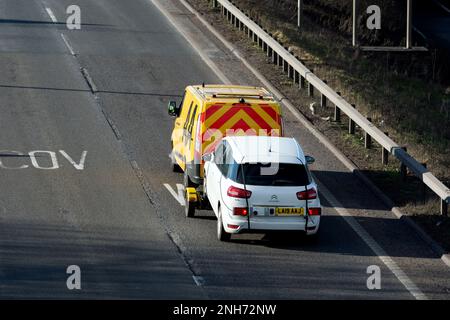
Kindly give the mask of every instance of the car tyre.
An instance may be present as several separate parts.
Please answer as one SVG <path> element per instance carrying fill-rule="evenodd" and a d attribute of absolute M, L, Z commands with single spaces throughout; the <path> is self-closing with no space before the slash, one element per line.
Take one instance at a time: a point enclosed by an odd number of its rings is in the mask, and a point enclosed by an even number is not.
<path fill-rule="evenodd" d="M 223 226 L 222 216 L 220 206 L 219 209 L 217 223 L 217 236 L 218 240 L 223 242 L 227 242 L 231 240 L 231 234 L 226 232 Z"/>

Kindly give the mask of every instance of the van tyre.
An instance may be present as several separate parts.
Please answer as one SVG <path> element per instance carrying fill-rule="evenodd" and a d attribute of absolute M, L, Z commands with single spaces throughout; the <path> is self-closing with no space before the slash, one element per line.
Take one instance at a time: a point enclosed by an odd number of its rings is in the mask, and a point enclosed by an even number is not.
<path fill-rule="evenodd" d="M 217 237 L 219 241 L 227 242 L 231 240 L 231 234 L 226 232 L 224 229 L 223 224 L 221 210 L 219 206 L 219 209 L 217 223 Z"/>
<path fill-rule="evenodd" d="M 185 193 L 185 216 L 188 218 L 193 218 L 195 215 L 195 203 L 189 201 L 188 198 L 186 190 Z"/>

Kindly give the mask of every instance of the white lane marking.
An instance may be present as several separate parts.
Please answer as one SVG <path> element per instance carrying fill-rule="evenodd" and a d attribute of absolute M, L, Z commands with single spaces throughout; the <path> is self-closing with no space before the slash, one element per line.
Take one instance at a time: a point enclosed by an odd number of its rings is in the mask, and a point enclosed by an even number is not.
<path fill-rule="evenodd" d="M 57 23 L 58 22 L 56 17 L 53 13 L 53 12 L 50 8 L 46 7 L 45 9 L 50 17 L 53 23 Z"/>
<path fill-rule="evenodd" d="M 72 47 L 65 36 L 63 36 L 65 35 L 61 33 L 61 36 L 65 44 L 72 56 L 75 56 L 75 53 Z"/>
<path fill-rule="evenodd" d="M 193 275 L 192 277 L 197 286 L 203 286 L 205 282 L 204 278 L 200 276 L 197 276 Z"/>
<path fill-rule="evenodd" d="M 188 33 L 183 30 L 182 26 L 175 22 L 168 10 L 161 5 L 158 1 L 153 0 L 149 0 L 167 19 L 175 28 L 188 42 L 192 47 L 199 55 L 205 63 L 206 65 L 210 67 L 221 81 L 225 84 L 231 84 L 231 82 L 228 78 L 217 66 L 208 56 L 197 44 L 197 43 Z"/>
<path fill-rule="evenodd" d="M 175 192 L 169 184 L 165 183 L 164 185 L 166 188 L 175 199 L 179 202 L 181 206 L 185 206 L 184 191 L 184 186 L 181 184 L 177 184 L 177 192 Z"/>
<path fill-rule="evenodd" d="M 428 300 L 427 296 L 420 290 L 406 274 L 375 240 L 368 233 L 356 220 L 331 193 L 322 183 L 320 187 L 320 192 L 338 213 L 370 248 L 386 266 L 411 294 L 416 300 Z M 318 181 L 318 179 L 314 178 Z"/>

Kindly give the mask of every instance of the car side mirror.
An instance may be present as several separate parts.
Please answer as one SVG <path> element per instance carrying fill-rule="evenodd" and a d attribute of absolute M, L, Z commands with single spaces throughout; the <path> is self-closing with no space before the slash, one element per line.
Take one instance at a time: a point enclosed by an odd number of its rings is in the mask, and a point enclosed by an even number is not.
<path fill-rule="evenodd" d="M 309 166 L 310 165 L 314 163 L 315 162 L 315 158 L 311 156 L 305 156 L 306 162 Z"/>
<path fill-rule="evenodd" d="M 171 116 L 178 116 L 179 114 L 179 108 L 176 101 L 170 101 L 168 105 L 168 114 Z"/>

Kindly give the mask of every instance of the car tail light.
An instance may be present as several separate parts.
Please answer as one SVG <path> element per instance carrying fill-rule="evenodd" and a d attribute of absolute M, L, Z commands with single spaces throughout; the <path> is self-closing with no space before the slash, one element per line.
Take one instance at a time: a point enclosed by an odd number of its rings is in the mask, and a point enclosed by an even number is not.
<path fill-rule="evenodd" d="M 306 191 L 297 192 L 297 198 L 300 200 L 307 200 L 316 199 L 317 197 L 317 191 L 313 188 Z"/>
<path fill-rule="evenodd" d="M 232 229 L 236 229 L 235 230 L 239 228 L 239 225 L 237 225 L 227 224 L 228 228 Z"/>
<path fill-rule="evenodd" d="M 308 214 L 311 216 L 320 216 L 321 214 L 321 208 L 309 208 L 308 210 Z"/>
<path fill-rule="evenodd" d="M 247 190 L 242 189 L 232 186 L 230 186 L 227 191 L 227 195 L 230 197 L 239 198 L 250 198 L 252 192 Z"/>
<path fill-rule="evenodd" d="M 248 214 L 248 209 L 246 208 L 242 208 L 236 207 L 234 208 L 233 209 L 233 215 L 240 216 L 247 216 Z"/>

